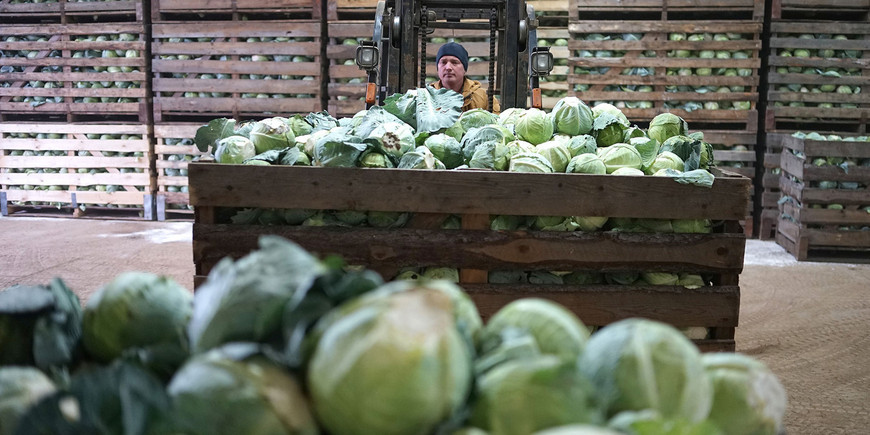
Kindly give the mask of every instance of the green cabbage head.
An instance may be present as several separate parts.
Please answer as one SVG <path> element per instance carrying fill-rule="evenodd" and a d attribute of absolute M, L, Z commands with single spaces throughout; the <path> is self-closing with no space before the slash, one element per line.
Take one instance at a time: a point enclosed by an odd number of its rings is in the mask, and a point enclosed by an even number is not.
<path fill-rule="evenodd" d="M 514 127 L 518 139 L 524 140 L 534 145 L 545 142 L 551 139 L 554 133 L 554 125 L 551 117 L 547 115 L 544 111 L 534 108 L 530 108 L 517 119 Z"/>
<path fill-rule="evenodd" d="M 620 168 L 627 168 L 640 169 L 643 163 L 641 155 L 636 148 L 628 144 L 618 143 L 607 147 L 598 149 L 598 155 L 604 163 L 609 175 Z"/>
<path fill-rule="evenodd" d="M 651 120 L 647 133 L 649 137 L 655 139 L 662 145 L 668 139 L 674 136 L 684 135 L 688 135 L 688 126 L 685 120 L 678 116 L 671 113 L 663 113 L 656 116 Z"/>
<path fill-rule="evenodd" d="M 725 435 L 774 435 L 781 432 L 787 401 L 786 391 L 773 372 L 761 362 L 748 356 L 735 353 L 709 353 L 702 355 L 702 360 L 707 376 L 711 379 L 713 387 L 713 405 L 708 418 L 722 429 Z"/>
<path fill-rule="evenodd" d="M 658 322 L 644 319 L 630 318 L 611 324 L 596 332 L 587 343 L 579 363 L 581 370 L 592 379 L 609 416 L 625 411 L 656 410 L 665 418 L 683 418 L 692 422 L 699 422 L 706 418 L 710 410 L 712 399 L 712 386 L 704 371 L 700 353 L 695 345 L 674 327 Z"/>
<path fill-rule="evenodd" d="M 558 141 L 549 141 L 537 145 L 535 148 L 535 152 L 545 157 L 550 163 L 553 168 L 554 172 L 565 172 L 571 156 L 570 152 L 566 146 Z"/>
<path fill-rule="evenodd" d="M 283 149 L 295 145 L 295 135 L 290 125 L 285 119 L 276 117 L 264 119 L 255 123 L 254 124 L 249 134 L 250 139 L 254 145 L 257 155 L 272 149 Z"/>
<path fill-rule="evenodd" d="M 446 134 L 440 133 L 431 136 L 426 139 L 424 144 L 433 154 L 433 155 L 445 165 L 447 169 L 453 169 L 464 164 L 460 142 Z"/>
<path fill-rule="evenodd" d="M 576 361 L 565 361 L 554 355 L 539 355 L 505 362 L 484 373 L 478 380 L 476 400 L 473 406 L 471 420 L 472 425 L 486 430 L 493 435 L 523 435 L 547 428 L 575 423 L 587 423 L 596 424 L 602 421 L 602 413 L 594 402 L 595 390 L 578 368 Z"/>
<path fill-rule="evenodd" d="M 607 173 L 607 169 L 603 160 L 595 154 L 589 153 L 585 153 L 583 154 L 579 154 L 571 159 L 566 169 L 566 172 L 571 173 L 597 174 L 602 175 Z"/>
<path fill-rule="evenodd" d="M 588 134 L 585 134 L 572 137 L 567 145 L 573 157 L 580 154 L 589 153 L 596 153 L 597 149 L 597 143 L 594 137 Z"/>
<path fill-rule="evenodd" d="M 319 339 L 309 363 L 307 377 L 313 407 L 324 429 L 335 435 L 432 433 L 437 425 L 455 413 L 467 400 L 472 380 L 472 346 L 458 328 L 454 302 L 448 293 L 421 286 L 396 292 L 378 290 L 346 303 L 318 322 Z M 395 281 L 396 285 L 413 286 L 421 281 Z"/>
<path fill-rule="evenodd" d="M 188 345 L 185 328 L 192 315 L 193 294 L 170 278 L 144 272 L 124 272 L 98 290 L 88 301 L 83 313 L 82 336 L 84 346 L 88 353 L 100 361 L 107 362 L 119 357 L 127 349 L 141 348 L 162 349 L 172 349 L 187 353 Z"/>
<path fill-rule="evenodd" d="M 222 139 L 218 141 L 215 151 L 215 160 L 219 163 L 240 164 L 256 155 L 256 150 L 254 145 L 251 140 L 245 137 L 233 135 Z"/>
<path fill-rule="evenodd" d="M 646 169 L 645 173 L 650 174 L 654 174 L 662 169 L 673 169 L 678 171 L 682 171 L 684 167 L 684 163 L 682 159 L 674 153 L 667 151 L 663 151 L 657 155 L 651 165 Z"/>
<path fill-rule="evenodd" d="M 572 136 L 589 133 L 592 129 L 593 115 L 591 109 L 577 97 L 564 97 L 557 102 L 553 107 L 551 114 L 556 132 Z"/>
<path fill-rule="evenodd" d="M 23 366 L 2 366 L 0 370 L 0 435 L 10 435 L 14 434 L 18 423 L 21 418 L 30 408 L 38 403 L 43 398 L 52 394 L 56 391 L 56 386 L 46 375 L 35 367 Z"/>
<path fill-rule="evenodd" d="M 319 431 L 299 381 L 283 368 L 278 366 L 261 356 L 251 354 L 246 344 L 230 344 L 192 358 L 182 366 L 169 383 L 167 390 L 174 403 L 174 422 L 177 432 L 194 435 L 219 434 L 284 434 L 317 435 Z"/>
<path fill-rule="evenodd" d="M 483 328 L 480 338 L 481 345 L 484 352 L 494 349 L 499 345 L 502 335 L 506 330 L 511 329 L 530 334 L 533 338 L 541 353 L 554 355 L 568 362 L 576 361 L 589 338 L 590 333 L 581 320 L 572 312 L 563 306 L 546 299 L 529 297 L 516 300 L 509 303 L 497 311 Z"/>
<path fill-rule="evenodd" d="M 539 153 L 533 152 L 521 152 L 512 156 L 510 161 L 508 170 L 511 172 L 548 173 L 555 172 L 549 160 Z"/>

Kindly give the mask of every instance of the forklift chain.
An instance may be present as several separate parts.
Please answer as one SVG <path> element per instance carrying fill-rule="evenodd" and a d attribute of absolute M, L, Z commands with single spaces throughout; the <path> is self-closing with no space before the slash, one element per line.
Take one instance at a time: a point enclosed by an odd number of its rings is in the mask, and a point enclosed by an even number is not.
<path fill-rule="evenodd" d="M 420 60 L 420 67 L 419 88 L 424 88 L 425 86 L 426 75 L 427 45 L 427 39 L 428 13 L 427 6 L 423 5 L 421 9 L 420 24 L 420 39 L 421 43 Z"/>
<path fill-rule="evenodd" d="M 495 54 L 496 32 L 498 24 L 497 17 L 497 10 L 494 6 L 491 11 L 490 22 L 489 60 L 488 92 L 487 91 L 488 99 L 488 111 L 493 112 L 493 106 L 495 75 L 495 61 L 496 59 Z"/>

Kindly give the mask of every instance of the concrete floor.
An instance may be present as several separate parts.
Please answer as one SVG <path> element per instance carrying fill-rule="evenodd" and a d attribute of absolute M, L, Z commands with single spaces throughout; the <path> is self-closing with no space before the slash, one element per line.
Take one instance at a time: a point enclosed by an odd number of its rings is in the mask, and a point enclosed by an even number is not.
<path fill-rule="evenodd" d="M 870 265 L 799 262 L 772 241 L 747 240 L 744 271 L 741 275 L 741 301 L 740 324 L 736 337 L 738 351 L 751 355 L 766 363 L 780 378 L 790 395 L 785 427 L 788 434 L 864 434 L 870 426 L 870 293 Z M 0 289 L 16 283 L 46 284 L 54 277 L 61 277 L 85 301 L 95 290 L 121 272 L 129 270 L 146 271 L 170 276 L 186 287 L 193 289 L 193 267 L 190 223 L 19 217 L 0 218 Z"/>

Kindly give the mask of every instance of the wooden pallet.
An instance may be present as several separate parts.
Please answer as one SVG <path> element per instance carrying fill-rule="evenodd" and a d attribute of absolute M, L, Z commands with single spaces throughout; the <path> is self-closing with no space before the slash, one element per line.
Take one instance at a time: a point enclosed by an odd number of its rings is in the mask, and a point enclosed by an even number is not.
<path fill-rule="evenodd" d="M 48 20 L 60 23 L 80 22 L 83 20 L 104 22 L 113 21 L 126 21 L 141 22 L 143 18 L 142 0 L 106 0 L 98 2 L 75 2 L 71 1 L 14 3 L 10 0 L 0 0 L 0 23 L 9 24 L 36 19 L 43 21 Z"/>
<path fill-rule="evenodd" d="M 822 17 L 827 17 L 841 21 L 866 21 L 870 13 L 870 1 L 866 0 L 773 0 L 771 6 L 771 15 L 773 20 L 786 19 L 818 19 Z"/>
<path fill-rule="evenodd" d="M 757 131 L 757 111 L 762 22 L 758 21 L 663 21 L 659 20 L 613 21 L 569 22 L 571 56 L 569 66 L 568 82 L 573 94 L 590 103 L 609 102 L 621 108 L 628 118 L 635 122 L 648 121 L 659 113 L 670 112 L 680 116 L 690 123 L 705 123 L 705 129 L 717 124 L 720 128 Z M 742 52 L 747 59 L 721 59 L 700 57 L 715 52 Z M 742 34 L 742 40 L 715 40 L 704 35 Z M 688 38 L 700 37 L 704 40 L 670 40 L 670 34 L 685 34 Z M 711 75 L 686 75 L 691 72 L 696 73 L 705 67 Z M 678 50 L 682 50 L 692 57 L 682 58 Z M 600 41 L 597 35 L 604 35 L 607 39 Z M 716 92 L 727 87 L 731 92 Z"/>
<path fill-rule="evenodd" d="M 767 98 L 771 115 L 768 130 L 780 129 L 783 122 L 822 124 L 832 122 L 865 126 L 870 115 L 870 93 L 865 92 L 870 86 L 870 64 L 866 61 L 870 53 L 870 22 L 796 21 L 773 21 L 771 25 L 769 68 L 768 74 L 769 90 Z M 825 39 L 805 38 L 800 35 L 830 35 L 834 32 L 849 39 Z M 813 70 L 838 72 L 840 77 L 826 76 L 815 73 L 805 73 Z M 861 93 L 844 93 L 838 92 L 845 87 L 852 90 L 860 87 Z M 798 50 L 804 50 L 810 57 L 799 57 L 795 55 Z"/>
<path fill-rule="evenodd" d="M 3 206 L 37 206 L 75 209 L 80 206 L 117 207 L 127 207 L 146 210 L 146 215 L 150 216 L 150 205 L 152 190 L 150 141 L 146 124 L 116 125 L 21 123 L 12 124 L 0 123 L 0 189 L 4 194 Z"/>
<path fill-rule="evenodd" d="M 192 208 L 189 201 L 187 169 L 188 163 L 199 159 L 203 156 L 208 154 L 198 150 L 193 141 L 197 129 L 203 125 L 199 123 L 175 123 L 171 124 L 158 124 L 154 126 L 154 146 L 156 177 L 156 220 L 161 221 L 166 220 L 168 215 L 183 215 L 188 218 L 192 218 Z"/>
<path fill-rule="evenodd" d="M 0 86 L 0 115 L 42 114 L 115 116 L 141 123 L 147 123 L 146 86 L 146 42 L 144 38 L 144 26 L 140 23 L 100 23 L 96 24 L 44 24 L 0 26 L 0 49 L 7 53 L 17 52 L 19 56 L 2 58 L 3 66 L 13 70 L 0 75 L 0 80 L 9 86 Z M 118 57 L 107 57 L 108 52 Z M 56 87 L 45 87 L 49 82 Z M 95 36 L 98 40 L 85 40 Z"/>
<path fill-rule="evenodd" d="M 647 317 L 680 326 L 700 326 L 712 328 L 711 338 L 703 343 L 711 348 L 733 350 L 739 311 L 739 274 L 742 269 L 745 237 L 737 221 L 746 215 L 752 181 L 738 175 L 719 172 L 711 189 L 688 186 L 658 177 L 618 177 L 580 174 L 525 174 L 474 170 L 464 171 L 379 170 L 312 167 L 260 167 L 191 162 L 189 169 L 191 203 L 195 206 L 193 249 L 198 283 L 222 257 L 240 258 L 255 248 L 259 235 L 277 234 L 293 240 L 313 253 L 342 255 L 348 262 L 378 270 L 389 279 L 401 267 L 446 266 L 460 268 L 461 285 L 471 294 L 485 318 L 511 300 L 528 295 L 555 299 L 574 311 L 589 325 L 600 326 L 627 317 Z M 597 215 L 660 218 L 709 218 L 721 223 L 714 234 L 686 234 L 597 232 L 489 231 L 489 216 L 500 214 L 541 215 Z M 570 286 L 487 284 L 487 270 L 581 270 L 608 271 L 629 270 L 690 271 L 712 275 L 712 286 L 693 289 L 665 286 Z M 232 225 L 223 220 L 227 207 L 294 208 L 345 210 L 397 211 L 414 213 L 410 223 L 402 228 Z M 440 223 L 450 214 L 461 215 L 462 229 L 440 229 Z M 271 179 L 271 189 L 258 188 L 254 180 Z M 387 195 L 370 195 L 374 192 L 391 192 Z"/>
<path fill-rule="evenodd" d="M 156 123 L 183 120 L 192 115 L 244 119 L 312 112 L 322 110 L 321 95 L 321 23 L 317 21 L 266 21 L 256 22 L 235 21 L 231 22 L 189 22 L 155 23 L 153 29 L 152 60 L 154 104 L 154 119 Z M 268 61 L 252 61 L 254 56 L 264 56 Z M 298 38 L 296 41 L 276 38 Z M 257 38 L 268 38 L 268 42 L 263 42 Z"/>
<path fill-rule="evenodd" d="M 248 19 L 287 19 L 298 20 L 302 19 L 319 20 L 322 15 L 322 2 L 327 0 L 151 0 L 151 17 L 154 22 L 169 21 L 186 21 L 194 19 L 217 21 Z"/>
<path fill-rule="evenodd" d="M 777 229 L 777 241 L 783 241 L 782 245 L 800 261 L 811 259 L 813 251 L 824 251 L 823 257 L 863 258 L 865 262 L 870 262 L 870 209 L 870 172 L 870 166 L 852 166 L 846 170 L 833 164 L 819 164 L 815 159 L 837 157 L 857 160 L 870 159 L 870 143 L 859 141 L 821 141 L 801 139 L 791 136 L 784 136 L 782 142 L 780 190 L 786 200 L 780 202 L 780 218 Z M 822 186 L 819 182 L 837 182 L 836 187 Z M 854 183 L 849 186 L 842 183 Z"/>

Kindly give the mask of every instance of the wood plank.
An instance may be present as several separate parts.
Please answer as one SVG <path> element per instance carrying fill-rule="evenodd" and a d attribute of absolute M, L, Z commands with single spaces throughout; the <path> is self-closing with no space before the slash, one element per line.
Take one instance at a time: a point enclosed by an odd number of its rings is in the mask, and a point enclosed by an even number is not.
<path fill-rule="evenodd" d="M 13 150 L 54 151 L 104 151 L 127 152 L 148 151 L 148 140 L 123 139 L 101 140 L 79 139 L 30 139 L 2 138 L 0 141 L 0 149 Z"/>
<path fill-rule="evenodd" d="M 758 34 L 762 31 L 762 23 L 758 21 L 722 20 L 704 22 L 700 20 L 682 21 L 673 21 L 640 20 L 631 22 L 630 27 L 632 32 L 639 33 L 657 32 L 666 33 L 735 33 Z M 625 33 L 626 29 L 625 21 L 589 21 L 583 22 L 575 21 L 569 22 L 568 27 L 569 32 L 582 34 L 595 33 Z"/>
<path fill-rule="evenodd" d="M 79 204 L 97 204 L 140 205 L 144 204 L 144 196 L 146 192 L 132 192 L 118 191 L 114 192 L 82 191 L 75 191 L 76 199 Z M 22 190 L 11 189 L 6 191 L 8 201 L 31 201 L 40 202 L 71 203 L 70 191 Z"/>
<path fill-rule="evenodd" d="M 290 80 L 234 79 L 164 78 L 154 78 L 153 83 L 154 92 L 203 92 L 209 94 L 216 92 L 225 93 L 255 93 L 278 94 L 318 94 L 317 83 L 312 80 Z"/>
<path fill-rule="evenodd" d="M 150 175 L 146 172 L 140 173 L 124 173 L 120 174 L 112 173 L 83 174 L 73 173 L 61 174 L 63 173 L 0 173 L 0 184 L 17 185 L 35 185 L 46 186 L 57 185 L 66 186 L 123 185 L 150 186 Z"/>
<path fill-rule="evenodd" d="M 152 72 L 157 73 L 208 73 L 278 75 L 307 76 L 320 76 L 320 65 L 313 62 L 268 62 L 205 60 L 173 60 L 155 59 L 152 64 Z"/>
<path fill-rule="evenodd" d="M 62 123 L 57 124 L 39 123 L 13 123 L 0 123 L 0 133 L 48 133 L 71 134 L 135 134 L 142 135 L 147 134 L 147 126 L 140 124 L 84 124 Z"/>
<path fill-rule="evenodd" d="M 147 169 L 149 166 L 148 157 L 92 157 L 62 156 L 54 157 L 4 156 L 0 155 L 0 167 L 9 167 L 22 169 L 27 168 L 54 168 L 59 169 L 66 168 L 70 169 L 87 168 L 143 168 Z"/>
<path fill-rule="evenodd" d="M 278 235 L 293 241 L 307 250 L 321 254 L 340 254 L 347 262 L 376 268 L 386 266 L 395 268 L 437 266 L 484 270 L 536 270 L 653 271 L 711 273 L 738 273 L 742 270 L 745 241 L 744 234 L 705 234 L 618 233 L 610 232 L 587 233 L 577 232 L 497 232 L 486 230 L 442 230 L 323 227 L 318 228 L 294 226 L 258 226 L 194 223 L 194 259 L 198 264 L 213 265 L 225 257 L 239 258 L 256 249 L 259 237 L 265 234 Z M 661 251 L 667 245 L 667 254 Z"/>
<path fill-rule="evenodd" d="M 583 174 L 532 174 L 474 170 L 464 171 L 422 171 L 416 170 L 307 167 L 253 167 L 246 165 L 227 165 L 194 163 L 189 166 L 191 181 L 191 200 L 194 205 L 249 207 L 274 207 L 458 213 L 482 213 L 569 216 L 619 216 L 624 217 L 742 219 L 747 212 L 752 181 L 744 177 L 718 177 L 710 189 L 676 183 L 670 179 L 655 177 L 618 177 Z M 262 178 L 275 180 L 269 190 L 261 190 L 258 184 L 244 181 Z M 370 195 L 371 191 L 392 193 L 388 195 Z"/>
<path fill-rule="evenodd" d="M 184 38 L 237 38 L 260 37 L 284 37 L 321 38 L 321 22 L 315 21 L 295 20 L 291 21 L 277 20 L 269 21 L 263 20 L 254 25 L 246 21 L 232 21 L 210 22 L 206 21 L 184 22 L 185 21 L 155 23 L 152 27 L 152 37 L 155 39 L 175 37 Z"/>
<path fill-rule="evenodd" d="M 320 56 L 320 43 L 316 41 L 308 42 L 243 42 L 233 42 L 154 42 L 152 52 L 155 55 L 209 55 L 213 56 L 222 55 L 252 55 L 256 54 L 273 55 L 287 55 Z"/>
<path fill-rule="evenodd" d="M 483 318 L 487 318 L 512 301 L 526 297 L 539 297 L 558 302 L 579 316 L 585 324 L 603 326 L 626 318 L 641 317 L 668 323 L 678 327 L 691 326 L 737 326 L 739 303 L 739 289 L 733 286 L 706 288 L 692 290 L 679 287 L 663 286 L 615 286 L 589 287 L 510 285 L 486 285 L 460 284 L 476 304 Z"/>

